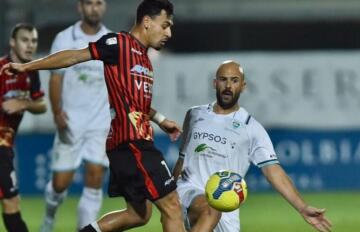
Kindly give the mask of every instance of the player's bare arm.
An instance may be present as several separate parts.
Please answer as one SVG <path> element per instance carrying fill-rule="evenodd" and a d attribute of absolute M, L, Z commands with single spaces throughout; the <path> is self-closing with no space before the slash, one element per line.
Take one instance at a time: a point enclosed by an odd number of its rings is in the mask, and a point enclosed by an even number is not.
<path fill-rule="evenodd" d="M 178 158 L 178 159 L 173 169 L 173 173 L 172 173 L 175 179 L 176 182 L 179 177 L 182 171 L 183 165 L 183 158 Z"/>
<path fill-rule="evenodd" d="M 36 100 L 30 100 L 13 98 L 5 101 L 2 104 L 2 109 L 8 114 L 14 114 L 21 113 L 25 111 L 29 111 L 31 113 L 36 114 L 40 114 L 46 112 L 47 108 L 46 107 L 45 101 L 41 98 Z"/>
<path fill-rule="evenodd" d="M 182 131 L 178 124 L 174 121 L 168 119 L 163 115 L 156 111 L 155 109 L 151 108 L 149 114 L 150 119 L 158 125 L 164 132 L 168 134 L 171 140 L 172 141 L 176 141 L 179 137 L 182 132 Z"/>
<path fill-rule="evenodd" d="M 63 111 L 61 103 L 61 95 L 62 89 L 63 75 L 56 73 L 52 73 L 50 78 L 49 85 L 49 93 L 50 103 L 53 114 L 54 120 L 58 129 L 58 130 L 62 130 L 66 128 L 67 126 L 67 122 L 68 118 L 66 112 Z"/>
<path fill-rule="evenodd" d="M 269 165 L 262 168 L 262 172 L 269 182 L 289 203 L 302 215 L 306 222 L 307 222 L 319 231 L 324 232 L 331 231 L 331 224 L 329 220 L 324 215 L 326 209 L 318 209 L 307 205 L 298 192 L 290 179 L 281 166 L 277 164 L 272 164 L 274 165 Z"/>
<path fill-rule="evenodd" d="M 185 154 L 181 153 L 185 150 L 185 145 L 189 135 L 190 120 L 191 118 L 190 114 L 191 110 L 188 110 L 185 116 L 183 124 L 183 132 L 181 138 L 180 144 L 179 157 L 174 167 L 173 171 L 173 175 L 175 178 L 176 181 L 181 174 L 183 167 L 184 160 L 183 162 L 184 156 Z"/>
<path fill-rule="evenodd" d="M 23 72 L 27 72 L 37 70 L 46 70 L 63 68 L 71 66 L 75 64 L 91 60 L 91 54 L 88 48 L 84 48 L 77 50 L 64 50 L 36 60 L 26 63 L 22 64 L 18 63 L 9 63 L 3 66 L 0 72 L 0 74 L 5 72 L 9 75 L 16 73 Z"/>

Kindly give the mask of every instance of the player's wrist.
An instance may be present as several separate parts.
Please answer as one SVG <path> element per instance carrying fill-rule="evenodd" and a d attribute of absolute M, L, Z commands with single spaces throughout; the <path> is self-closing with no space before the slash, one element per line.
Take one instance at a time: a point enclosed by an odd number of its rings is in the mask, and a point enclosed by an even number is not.
<path fill-rule="evenodd" d="M 151 119 L 154 123 L 155 122 L 158 126 L 159 125 L 164 121 L 166 120 L 166 117 L 162 114 L 158 112 L 156 112 Z"/>

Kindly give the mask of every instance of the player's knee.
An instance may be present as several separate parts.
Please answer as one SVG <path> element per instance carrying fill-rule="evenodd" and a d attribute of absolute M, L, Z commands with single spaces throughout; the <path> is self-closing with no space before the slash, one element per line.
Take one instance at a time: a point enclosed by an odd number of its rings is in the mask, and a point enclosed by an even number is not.
<path fill-rule="evenodd" d="M 20 211 L 20 206 L 19 208 L 20 200 L 20 199 L 18 195 L 16 196 L 11 198 L 5 199 L 4 198 L 2 202 L 3 208 L 3 212 L 8 214 L 12 214 Z"/>
<path fill-rule="evenodd" d="M 173 192 L 171 193 L 163 199 L 162 205 L 162 209 L 161 211 L 162 215 L 172 219 L 182 219 L 182 211 L 180 202 L 178 196 L 175 192 Z"/>
<path fill-rule="evenodd" d="M 61 193 L 65 191 L 66 191 L 68 186 L 63 184 L 54 184 L 53 188 L 56 193 Z"/>
<path fill-rule="evenodd" d="M 104 166 L 92 164 L 87 164 L 85 178 L 85 184 L 87 187 L 94 188 L 100 188 L 102 184 L 105 170 Z"/>
<path fill-rule="evenodd" d="M 132 219 L 130 220 L 133 220 L 132 224 L 136 226 L 141 226 L 146 225 L 149 221 L 151 217 L 152 213 L 151 211 L 147 211 L 143 214 L 133 213 L 132 211 L 130 212 L 128 211 L 130 217 L 128 217 Z"/>

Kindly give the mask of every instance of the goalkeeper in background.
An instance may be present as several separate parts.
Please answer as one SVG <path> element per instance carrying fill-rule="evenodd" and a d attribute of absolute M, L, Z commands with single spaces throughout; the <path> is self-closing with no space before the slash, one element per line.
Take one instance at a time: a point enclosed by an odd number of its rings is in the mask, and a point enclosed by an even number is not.
<path fill-rule="evenodd" d="M 217 101 L 209 104 L 191 108 L 186 115 L 183 126 L 183 135 L 179 158 L 174 169 L 174 177 L 178 178 L 177 185 L 177 190 L 184 209 L 186 223 L 192 232 L 240 232 L 239 209 L 231 212 L 222 213 L 210 207 L 205 197 L 204 192 L 206 182 L 211 175 L 217 171 L 226 169 L 234 171 L 245 177 L 251 163 L 260 168 L 270 184 L 292 205 L 307 222 L 319 231 L 330 232 L 331 224 L 324 215 L 325 210 L 312 207 L 306 204 L 285 172 L 280 166 L 271 141 L 267 133 L 260 123 L 255 120 L 244 108 L 240 107 L 238 100 L 246 85 L 243 69 L 239 64 L 233 61 L 226 61 L 219 66 L 214 83 Z"/>

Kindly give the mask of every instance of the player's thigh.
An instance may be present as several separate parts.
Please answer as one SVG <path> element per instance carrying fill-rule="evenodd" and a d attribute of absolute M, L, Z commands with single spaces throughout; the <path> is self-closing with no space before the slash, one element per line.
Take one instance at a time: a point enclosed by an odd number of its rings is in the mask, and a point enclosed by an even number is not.
<path fill-rule="evenodd" d="M 12 149 L 7 147 L 1 146 L 0 147 L 0 199 L 9 199 L 14 197 L 18 195 L 18 190 L 16 174 L 13 163 L 14 154 Z"/>
<path fill-rule="evenodd" d="M 12 214 L 20 211 L 20 199 L 19 195 L 17 195 L 10 198 L 3 198 L 1 201 L 2 206 L 3 210 L 3 213 L 10 214 Z"/>
<path fill-rule="evenodd" d="M 218 211 L 209 206 L 209 205 L 204 194 L 195 197 L 192 201 L 189 208 L 188 209 L 188 217 L 191 224 L 195 223 L 197 221 L 201 218 L 206 218 L 206 220 L 210 223 L 214 225 L 217 224 L 221 217 L 221 212 Z"/>
<path fill-rule="evenodd" d="M 127 212 L 134 217 L 136 217 L 138 221 L 140 221 L 144 224 L 145 224 L 150 220 L 152 212 L 152 204 L 150 201 L 146 200 L 138 202 L 126 202 L 127 206 Z"/>
<path fill-rule="evenodd" d="M 163 197 L 155 201 L 154 202 L 154 203 L 162 214 L 164 214 L 168 216 L 172 216 L 177 217 L 181 216 L 182 212 L 181 210 L 181 206 L 178 194 L 176 191 L 172 191 Z"/>
<path fill-rule="evenodd" d="M 71 171 L 73 170 L 69 171 L 54 171 L 53 174 L 52 181 L 53 187 L 56 192 L 62 192 L 66 190 L 69 187 L 73 180 L 75 173 L 75 171 Z"/>
<path fill-rule="evenodd" d="M 57 172 L 75 171 L 80 165 L 82 161 L 81 150 L 82 144 L 82 140 L 80 139 L 71 143 L 65 143 L 60 140 L 58 134 L 56 134 L 54 141 L 53 149 L 51 155 L 51 167 L 52 171 Z"/>
<path fill-rule="evenodd" d="M 97 164 L 108 168 L 109 164 L 108 158 L 106 154 L 106 147 L 107 131 L 103 130 L 101 130 L 99 131 L 88 132 L 84 138 L 81 145 L 81 150 L 80 152 L 82 157 L 84 161 L 88 163 Z"/>

